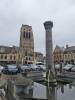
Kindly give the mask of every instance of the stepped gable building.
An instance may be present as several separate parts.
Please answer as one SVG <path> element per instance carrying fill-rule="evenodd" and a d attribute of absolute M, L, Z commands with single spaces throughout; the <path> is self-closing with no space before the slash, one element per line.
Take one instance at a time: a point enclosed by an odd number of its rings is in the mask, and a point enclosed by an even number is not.
<path fill-rule="evenodd" d="M 54 63 L 59 63 L 64 61 L 64 49 L 65 51 L 64 47 L 61 47 L 57 45 L 56 46 L 53 53 Z"/>
<path fill-rule="evenodd" d="M 21 54 L 21 50 L 22 52 L 21 48 L 15 46 L 11 47 L 7 46 L 0 46 L 0 63 L 5 64 L 13 64 L 11 63 L 16 64 L 17 64 L 21 62 L 22 57 Z"/>
<path fill-rule="evenodd" d="M 75 63 L 75 46 L 70 46 L 66 45 L 66 48 L 64 52 L 64 62 L 67 63 Z"/>
<path fill-rule="evenodd" d="M 20 31 L 20 48 L 24 49 L 23 50 L 22 55 L 22 62 L 25 63 L 33 62 L 34 60 L 34 41 L 33 34 L 32 27 L 28 25 L 23 25 L 23 23 Z"/>

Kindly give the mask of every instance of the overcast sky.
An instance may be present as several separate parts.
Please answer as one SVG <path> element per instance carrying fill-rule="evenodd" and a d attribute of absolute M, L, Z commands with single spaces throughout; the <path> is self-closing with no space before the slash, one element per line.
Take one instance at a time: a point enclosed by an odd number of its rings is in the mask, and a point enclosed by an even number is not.
<path fill-rule="evenodd" d="M 50 20 L 53 21 L 54 26 L 53 29 L 53 45 L 55 46 L 56 44 L 60 46 L 65 46 L 67 44 L 71 45 L 75 45 L 75 0 L 0 0 L 0 45 L 7 45 L 9 46 L 14 45 L 19 46 L 20 32 L 20 28 L 22 24 L 27 24 L 32 26 L 33 30 L 35 46 L 35 51 L 39 51 L 43 53 L 45 53 L 45 30 L 43 24 L 46 20 Z"/>

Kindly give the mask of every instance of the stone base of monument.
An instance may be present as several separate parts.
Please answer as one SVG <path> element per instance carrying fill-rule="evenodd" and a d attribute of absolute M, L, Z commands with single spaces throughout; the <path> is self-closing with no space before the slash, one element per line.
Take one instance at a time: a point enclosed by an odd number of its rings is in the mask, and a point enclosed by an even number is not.
<path fill-rule="evenodd" d="M 46 85 L 51 86 L 57 86 L 57 82 L 56 79 L 51 80 L 47 80 L 46 78 L 45 83 L 46 81 Z"/>
<path fill-rule="evenodd" d="M 56 79 L 50 80 L 45 79 L 46 84 L 49 86 L 57 86 L 57 80 Z"/>
<path fill-rule="evenodd" d="M 45 80 L 47 84 L 48 82 L 48 85 L 57 85 L 57 81 L 55 77 L 55 76 L 51 70 L 49 70 L 48 73 L 47 78 Z"/>

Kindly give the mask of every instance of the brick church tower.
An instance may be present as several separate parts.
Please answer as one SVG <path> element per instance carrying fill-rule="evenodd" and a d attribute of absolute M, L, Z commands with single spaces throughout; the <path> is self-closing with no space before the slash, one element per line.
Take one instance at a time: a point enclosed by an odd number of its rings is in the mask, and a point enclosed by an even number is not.
<path fill-rule="evenodd" d="M 32 27 L 28 25 L 23 25 L 23 23 L 20 31 L 20 48 L 22 48 L 23 52 L 22 54 L 24 55 L 22 57 L 23 63 L 28 63 L 34 61 L 34 40 L 33 36 Z"/>

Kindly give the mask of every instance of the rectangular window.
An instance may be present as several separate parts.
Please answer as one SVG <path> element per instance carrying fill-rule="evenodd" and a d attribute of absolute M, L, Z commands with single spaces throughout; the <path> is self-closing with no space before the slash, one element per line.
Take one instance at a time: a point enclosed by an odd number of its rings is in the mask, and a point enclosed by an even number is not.
<path fill-rule="evenodd" d="M 1 59 L 3 59 L 3 55 L 1 55 Z"/>
<path fill-rule="evenodd" d="M 6 54 L 5 59 L 7 59 L 7 55 Z"/>

